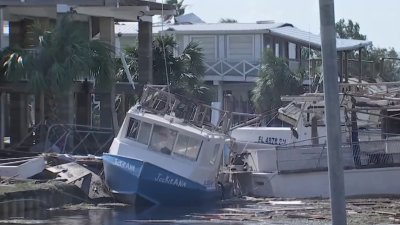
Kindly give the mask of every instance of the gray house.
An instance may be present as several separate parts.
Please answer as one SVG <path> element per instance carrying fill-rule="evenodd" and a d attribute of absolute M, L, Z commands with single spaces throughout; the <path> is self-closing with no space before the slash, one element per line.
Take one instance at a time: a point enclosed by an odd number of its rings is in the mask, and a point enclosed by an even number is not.
<path fill-rule="evenodd" d="M 290 68 L 295 71 L 302 67 L 308 68 L 309 59 L 302 59 L 301 54 L 301 48 L 309 48 L 315 50 L 320 50 L 321 46 L 320 36 L 301 30 L 288 23 L 277 23 L 273 21 L 260 21 L 255 23 L 203 23 L 168 25 L 153 27 L 153 33 L 156 35 L 164 32 L 167 34 L 174 35 L 179 45 L 178 52 L 182 52 L 186 45 L 192 41 L 198 42 L 204 53 L 206 70 L 205 72 L 204 81 L 214 86 L 218 94 L 215 99 L 216 105 L 225 107 L 229 105 L 229 109 L 240 112 L 253 112 L 249 99 L 259 72 L 260 65 L 265 49 L 270 49 L 274 52 L 276 56 L 286 58 Z M 359 50 L 371 44 L 371 41 L 365 41 L 342 39 L 337 39 L 337 47 L 341 63 L 344 55 L 347 56 L 348 51 Z M 135 36 L 133 25 L 123 25 L 119 24 L 116 29 L 123 34 L 121 40 L 121 46 L 132 41 Z M 340 77 L 343 77 L 343 65 L 339 63 Z"/>

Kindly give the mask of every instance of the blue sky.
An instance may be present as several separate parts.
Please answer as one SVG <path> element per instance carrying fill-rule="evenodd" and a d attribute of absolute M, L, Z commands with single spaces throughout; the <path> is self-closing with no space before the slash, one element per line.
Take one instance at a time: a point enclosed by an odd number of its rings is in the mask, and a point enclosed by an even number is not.
<path fill-rule="evenodd" d="M 196 14 L 206 22 L 217 22 L 222 18 L 233 18 L 241 22 L 254 22 L 258 20 L 274 20 L 278 22 L 288 22 L 301 29 L 319 34 L 319 0 L 234 0 L 183 0 L 187 7 L 186 12 L 192 12 Z M 350 19 L 359 23 L 361 28 L 361 33 L 367 35 L 367 39 L 373 42 L 374 46 L 383 47 L 394 47 L 399 53 L 400 49 L 400 25 L 397 24 L 400 22 L 400 0 L 335 0 L 335 11 L 336 21 L 341 18 Z"/>

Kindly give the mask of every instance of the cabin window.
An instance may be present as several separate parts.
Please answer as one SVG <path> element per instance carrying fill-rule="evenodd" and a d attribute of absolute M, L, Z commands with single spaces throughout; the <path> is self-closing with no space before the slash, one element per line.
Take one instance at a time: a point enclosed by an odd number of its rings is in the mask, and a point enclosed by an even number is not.
<path fill-rule="evenodd" d="M 165 154 L 171 154 L 177 135 L 177 131 L 164 127 L 158 125 L 154 125 L 153 131 L 150 143 L 150 149 L 157 151 L 159 151 Z"/>
<path fill-rule="evenodd" d="M 217 159 L 218 154 L 220 146 L 220 144 L 216 144 L 214 147 L 212 154 L 212 156 L 209 162 L 210 162 L 211 165 L 214 165 Z"/>
<path fill-rule="evenodd" d="M 179 134 L 178 139 L 174 149 L 174 154 L 181 156 L 182 156 L 191 160 L 196 161 L 201 147 L 202 141 L 185 135 Z"/>
<path fill-rule="evenodd" d="M 138 142 L 142 143 L 147 145 L 149 141 L 150 136 L 152 127 L 152 124 L 147 123 L 145 122 L 141 122 L 139 133 L 137 138 Z"/>
<path fill-rule="evenodd" d="M 138 132 L 140 123 L 141 122 L 135 119 L 131 118 L 130 118 L 128 127 L 126 137 L 132 139 L 136 139 L 137 137 Z"/>
<path fill-rule="evenodd" d="M 147 145 L 149 140 L 150 135 L 152 126 L 151 124 L 144 122 L 142 122 L 133 118 L 130 118 L 126 136 L 127 138 L 136 140 L 139 142 Z"/>

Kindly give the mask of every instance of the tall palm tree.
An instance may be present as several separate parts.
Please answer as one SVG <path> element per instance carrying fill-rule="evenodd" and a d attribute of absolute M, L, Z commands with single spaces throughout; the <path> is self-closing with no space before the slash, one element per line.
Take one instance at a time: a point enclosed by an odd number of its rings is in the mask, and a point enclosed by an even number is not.
<path fill-rule="evenodd" d="M 185 14 L 186 5 L 183 4 L 184 0 L 167 0 L 166 3 L 167 4 L 176 6 L 175 7 L 175 11 L 176 11 L 175 15 L 167 15 L 162 18 L 163 22 L 170 22 L 172 18 L 177 17 L 175 16 L 180 16 L 184 14 Z"/>
<path fill-rule="evenodd" d="M 34 51 L 28 52 L 21 49 L 7 49 L 4 60 L 3 68 L 5 71 L 5 75 L 8 80 L 16 80 L 27 79 L 34 91 L 44 93 L 45 97 L 45 118 L 52 122 L 57 121 L 57 104 L 56 97 L 61 95 L 69 91 L 74 81 L 85 78 L 95 78 L 97 88 L 111 88 L 113 81 L 113 65 L 112 48 L 108 45 L 102 42 L 95 40 L 89 40 L 87 29 L 82 23 L 72 21 L 71 15 L 66 15 L 59 20 L 53 29 L 46 30 L 36 33 L 39 40 L 39 45 Z"/>
<path fill-rule="evenodd" d="M 259 77 L 256 83 L 256 87 L 253 89 L 252 94 L 253 92 L 252 100 L 258 112 L 263 112 L 272 110 L 282 106 L 282 103 L 280 99 L 282 95 L 300 94 L 301 90 L 301 82 L 296 76 L 289 68 L 284 59 L 275 57 L 272 51 L 266 50 L 264 55 L 259 74 Z"/>
<path fill-rule="evenodd" d="M 202 50 L 196 42 L 190 42 L 181 53 L 183 54 L 174 55 L 174 50 L 176 52 L 177 44 L 173 37 L 174 36 L 158 36 L 153 42 L 153 84 L 169 84 L 172 91 L 183 95 L 196 97 L 206 101 L 209 100 L 208 89 L 203 84 L 202 79 L 205 69 L 203 61 L 203 55 Z M 124 50 L 129 59 L 127 63 L 131 73 L 134 77 L 134 79 L 137 79 L 138 69 L 138 56 L 136 47 L 130 47 Z M 124 79 L 125 73 L 121 66 L 118 73 L 120 79 Z"/>

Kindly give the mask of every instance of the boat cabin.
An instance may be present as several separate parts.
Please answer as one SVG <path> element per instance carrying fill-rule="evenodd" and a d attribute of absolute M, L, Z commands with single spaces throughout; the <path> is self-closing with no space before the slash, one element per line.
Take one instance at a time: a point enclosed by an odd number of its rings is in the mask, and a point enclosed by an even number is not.
<path fill-rule="evenodd" d="M 110 149 L 110 154 L 118 155 L 136 159 L 140 159 L 176 173 L 184 177 L 194 180 L 203 185 L 208 185 L 210 188 L 215 186 L 215 180 L 210 180 L 210 174 L 216 173 L 219 169 L 222 152 L 225 141 L 225 136 L 208 130 L 199 128 L 183 122 L 181 119 L 167 115 L 163 116 L 145 112 L 140 105 L 136 105 L 129 110 L 118 135 L 114 141 Z"/>

